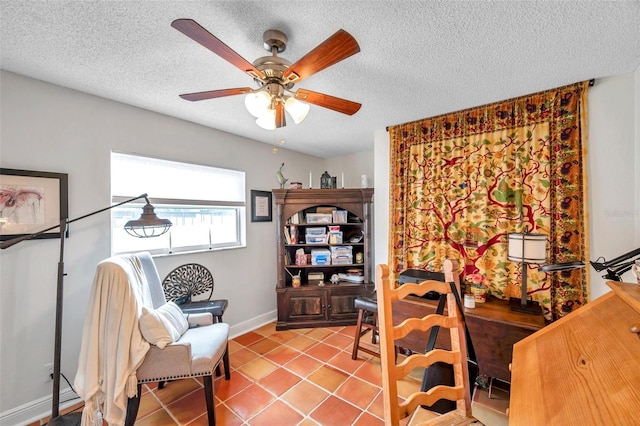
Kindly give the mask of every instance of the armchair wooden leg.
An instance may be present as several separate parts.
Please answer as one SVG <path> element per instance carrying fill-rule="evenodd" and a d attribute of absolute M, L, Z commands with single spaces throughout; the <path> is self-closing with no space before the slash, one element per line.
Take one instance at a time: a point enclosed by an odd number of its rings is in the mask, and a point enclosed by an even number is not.
<path fill-rule="evenodd" d="M 209 426 L 215 426 L 214 393 L 213 388 L 213 384 L 212 375 L 203 377 L 205 392 L 206 403 L 208 416 L 208 422 Z"/>
<path fill-rule="evenodd" d="M 126 415 L 125 422 L 125 426 L 134 426 L 140 404 L 141 394 L 141 389 L 142 385 L 139 383 L 137 386 L 137 396 L 128 399 Z"/>
<path fill-rule="evenodd" d="M 229 358 L 228 349 L 228 345 L 227 343 L 222 359 L 223 359 L 224 367 L 225 380 L 230 380 L 230 371 Z"/>

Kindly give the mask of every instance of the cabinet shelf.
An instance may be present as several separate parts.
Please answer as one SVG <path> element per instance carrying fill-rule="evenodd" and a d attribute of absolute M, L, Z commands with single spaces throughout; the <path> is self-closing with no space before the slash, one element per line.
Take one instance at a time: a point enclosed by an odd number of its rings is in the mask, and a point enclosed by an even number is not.
<path fill-rule="evenodd" d="M 358 315 L 353 302 L 371 283 L 370 243 L 371 227 L 370 218 L 373 196 L 373 188 L 355 189 L 322 189 L 296 190 L 276 189 L 272 190 L 277 210 L 277 276 L 276 289 L 278 305 L 278 318 L 276 329 L 281 330 L 290 328 L 347 325 L 355 324 Z M 308 217 L 318 217 L 334 210 L 346 211 L 347 222 L 309 223 L 304 220 Z M 362 275 L 363 282 L 341 281 L 337 284 L 329 283 L 332 274 L 348 274 L 349 269 L 357 269 Z M 311 264 L 310 257 L 330 256 L 349 263 L 318 265 Z M 300 274 L 301 287 L 292 287 L 292 274 Z M 305 257 L 306 265 L 295 265 L 296 255 Z M 325 282 L 325 286 L 318 286 L 317 274 Z M 337 242 L 332 238 L 329 243 L 329 236 L 335 237 L 334 232 L 338 233 Z M 312 238 L 321 243 L 305 243 Z M 337 213 L 332 213 L 332 218 L 340 218 Z M 354 237 L 358 237 L 359 241 L 351 242 Z M 295 239 L 306 241 L 291 243 Z M 343 251 L 336 247 L 346 247 Z M 316 249 L 325 250 L 319 253 Z"/>
<path fill-rule="evenodd" d="M 317 265 L 308 264 L 304 265 L 294 265 L 296 264 L 285 265 L 284 267 L 288 269 L 295 269 L 318 268 L 334 268 L 334 269 L 338 268 L 342 269 L 346 267 L 349 268 L 364 267 L 364 264 L 360 263 L 361 264 L 339 264 Z"/>

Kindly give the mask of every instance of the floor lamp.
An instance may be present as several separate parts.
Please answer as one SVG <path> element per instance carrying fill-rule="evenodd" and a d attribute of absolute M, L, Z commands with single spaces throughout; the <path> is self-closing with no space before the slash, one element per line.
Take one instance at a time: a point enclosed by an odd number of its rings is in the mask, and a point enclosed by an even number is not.
<path fill-rule="evenodd" d="M 147 193 L 93 212 L 74 219 L 61 218 L 60 223 L 44 230 L 5 241 L 0 244 L 0 249 L 5 249 L 23 241 L 32 239 L 56 228 L 60 228 L 60 247 L 57 278 L 54 353 L 53 376 L 52 413 L 49 425 L 79 425 L 81 421 L 81 413 L 74 413 L 63 416 L 59 415 L 60 380 L 61 374 L 60 367 L 61 361 L 62 324 L 63 302 L 64 258 L 65 235 L 69 224 L 128 203 L 144 198 L 146 202 L 141 217 L 136 220 L 131 220 L 125 224 L 125 229 L 130 235 L 141 238 L 153 237 L 161 235 L 167 232 L 171 226 L 171 222 L 167 219 L 161 219 L 156 216 L 153 206 L 148 202 Z"/>
<path fill-rule="evenodd" d="M 537 315 L 542 313 L 540 305 L 536 302 L 528 299 L 527 294 L 527 274 L 528 264 L 533 263 L 540 264 L 546 262 L 546 235 L 526 232 L 524 233 L 514 233 L 508 234 L 508 260 L 516 262 L 520 262 L 522 266 L 521 298 L 510 298 L 511 310 L 524 313 Z"/>

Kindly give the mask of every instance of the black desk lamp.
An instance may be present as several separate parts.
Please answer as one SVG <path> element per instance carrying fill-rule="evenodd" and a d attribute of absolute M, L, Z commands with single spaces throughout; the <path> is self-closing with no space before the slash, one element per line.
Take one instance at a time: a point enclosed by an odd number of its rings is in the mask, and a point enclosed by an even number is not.
<path fill-rule="evenodd" d="M 141 238 L 160 236 L 168 231 L 172 224 L 168 219 L 160 219 L 155 215 L 153 206 L 149 202 L 146 193 L 139 196 L 93 212 L 74 219 L 61 218 L 60 223 L 41 231 L 1 242 L 0 249 L 5 249 L 23 241 L 32 239 L 56 228 L 60 228 L 60 249 L 57 276 L 56 310 L 54 352 L 52 408 L 51 420 L 47 425 L 81 425 L 81 413 L 72 413 L 63 416 L 59 416 L 60 378 L 62 327 L 64 266 L 64 240 L 69 224 L 128 203 L 144 198 L 146 202 L 141 217 L 136 220 L 132 220 L 126 223 L 124 228 L 130 235 Z"/>
<path fill-rule="evenodd" d="M 601 277 L 615 281 L 621 281 L 621 276 L 626 272 L 632 268 L 635 262 L 636 258 L 640 259 L 640 248 L 638 248 L 613 259 L 609 261 L 605 261 L 602 257 L 597 259 L 603 261 L 590 261 L 591 264 L 597 272 L 607 269 L 607 273 Z"/>

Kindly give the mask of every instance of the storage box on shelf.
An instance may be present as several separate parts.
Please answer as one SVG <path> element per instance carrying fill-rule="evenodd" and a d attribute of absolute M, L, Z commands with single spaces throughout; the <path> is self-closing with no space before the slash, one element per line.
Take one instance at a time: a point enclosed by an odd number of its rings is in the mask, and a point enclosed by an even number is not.
<path fill-rule="evenodd" d="M 290 328 L 356 324 L 357 313 L 353 305 L 354 299 L 364 292 L 364 286 L 371 283 L 370 246 L 370 217 L 373 193 L 373 188 L 351 189 L 298 189 L 294 190 L 278 189 L 273 190 L 277 210 L 276 219 L 278 232 L 277 239 L 278 255 L 276 292 L 278 301 L 278 320 L 276 328 L 280 330 Z M 301 287 L 292 288 L 292 275 L 300 275 Z M 290 239 L 292 226 L 298 235 L 295 243 Z M 340 280 L 336 285 L 330 281 L 333 275 Z M 306 263 L 301 262 L 306 257 Z"/>

